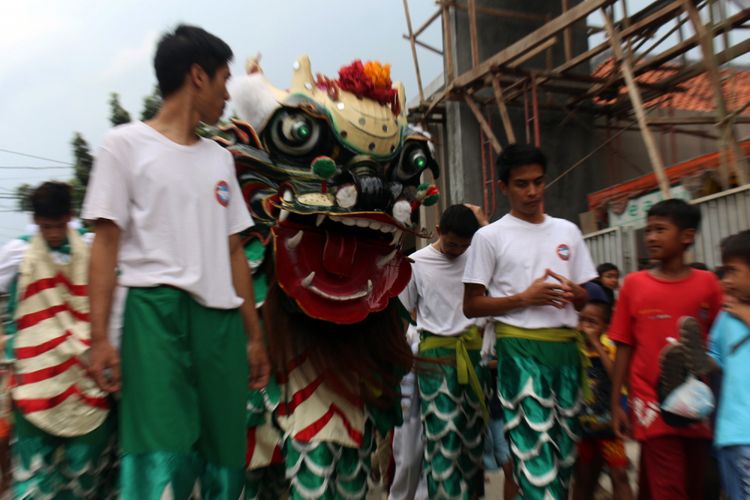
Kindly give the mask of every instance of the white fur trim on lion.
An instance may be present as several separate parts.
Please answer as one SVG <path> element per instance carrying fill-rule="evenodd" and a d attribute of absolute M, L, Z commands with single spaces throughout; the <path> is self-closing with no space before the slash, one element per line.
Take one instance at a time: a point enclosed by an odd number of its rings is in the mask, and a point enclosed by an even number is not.
<path fill-rule="evenodd" d="M 280 106 L 272 85 L 266 78 L 262 72 L 256 72 L 251 74 L 243 75 L 234 78 L 229 87 L 232 103 L 239 118 L 251 124 L 255 130 L 259 132 L 264 128 L 271 116 Z"/>

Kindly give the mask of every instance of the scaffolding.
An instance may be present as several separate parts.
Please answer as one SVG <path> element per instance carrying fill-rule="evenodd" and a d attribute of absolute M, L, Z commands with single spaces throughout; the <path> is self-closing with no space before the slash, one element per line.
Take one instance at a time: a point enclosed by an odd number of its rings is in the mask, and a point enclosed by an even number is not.
<path fill-rule="evenodd" d="M 477 120 L 481 134 L 496 155 L 502 151 L 502 145 L 489 120 L 489 109 L 496 107 L 507 143 L 515 143 L 519 135 L 510 118 L 509 106 L 524 107 L 526 141 L 540 145 L 539 113 L 546 108 L 563 110 L 567 119 L 580 113 L 604 119 L 608 130 L 614 130 L 602 144 L 567 168 L 553 183 L 574 170 L 626 130 L 640 131 L 659 188 L 665 197 L 670 197 L 670 182 L 653 132 L 667 130 L 673 133 L 695 134 L 694 125 L 714 124 L 716 128 L 720 161 L 719 174 L 724 188 L 748 182 L 747 160 L 738 145 L 735 124 L 750 122 L 742 113 L 750 106 L 750 101 L 736 104 L 732 110 L 727 104 L 726 88 L 732 72 L 722 74 L 721 67 L 750 51 L 750 37 L 744 35 L 737 44 L 729 45 L 732 30 L 747 30 L 750 10 L 743 0 L 734 0 L 741 9 L 729 16 L 724 0 L 656 0 L 638 12 L 630 13 L 627 0 L 582 0 L 571 7 L 570 0 L 562 0 L 558 17 L 478 5 L 477 0 L 437 0 L 435 12 L 414 30 L 407 0 L 403 1 L 408 33 L 403 36 L 410 44 L 417 79 L 419 103 L 410 109 L 410 119 L 421 123 L 444 122 L 447 100 L 464 102 Z M 714 106 L 713 116 L 700 113 L 689 115 L 649 116 L 649 112 L 684 89 L 680 85 L 704 73 L 710 82 Z M 477 18 L 480 14 L 535 24 L 540 26 L 486 59 L 480 60 L 479 39 Z M 417 46 L 442 56 L 444 72 L 442 89 L 425 96 Z M 451 20 L 457 10 L 467 13 L 471 64 L 469 69 L 458 74 Z M 419 39 L 434 22 L 442 23 L 442 48 L 435 47 Z M 582 29 L 589 42 L 584 50 L 576 52 L 572 35 Z M 562 43 L 564 58 L 563 64 L 553 65 L 552 47 Z M 599 12 L 603 26 L 591 26 L 586 20 Z M 686 55 L 694 49 L 700 52 L 701 60 L 691 62 Z M 608 55 L 608 64 L 601 64 L 592 72 L 596 60 Z M 592 43 L 591 37 L 598 34 L 605 35 L 602 43 Z M 556 99 L 543 102 L 540 95 L 554 94 Z M 540 67 L 538 59 L 546 54 L 546 67 Z M 648 74 L 663 76 L 657 80 L 643 77 Z"/>

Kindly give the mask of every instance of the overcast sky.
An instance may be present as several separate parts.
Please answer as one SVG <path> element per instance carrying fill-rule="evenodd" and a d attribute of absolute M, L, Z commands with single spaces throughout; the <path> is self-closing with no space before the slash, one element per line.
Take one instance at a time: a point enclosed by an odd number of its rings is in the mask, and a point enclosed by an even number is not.
<path fill-rule="evenodd" d="M 123 105 L 136 120 L 140 115 L 143 97 L 151 92 L 155 81 L 150 61 L 159 35 L 182 21 L 199 25 L 224 39 L 235 51 L 234 74 L 242 73 L 245 57 L 261 52 L 263 67 L 270 81 L 282 88 L 289 85 L 293 60 L 306 52 L 311 58 L 313 70 L 334 77 L 339 67 L 357 58 L 392 63 L 392 79 L 404 81 L 409 101 L 417 95 L 415 74 L 408 42 L 400 36 L 407 31 L 401 0 L 364 1 L 360 0 L 281 0 L 269 1 L 119 0 L 115 2 L 86 0 L 6 0 L 0 10 L 0 244 L 21 233 L 29 220 L 28 214 L 13 213 L 15 202 L 9 198 L 20 182 L 36 184 L 47 179 L 69 180 L 73 172 L 64 164 L 72 161 L 70 142 L 74 132 L 80 131 L 95 151 L 109 125 L 109 92 L 119 92 Z M 442 70 L 440 57 L 418 48 L 425 85 Z M 409 0 L 415 27 L 420 25 L 436 9 L 433 0 Z M 439 23 L 435 23 L 421 38 L 436 47 L 442 46 Z M 644 0 L 629 0 L 632 12 L 649 3 Z M 9 150 L 48 158 L 43 160 L 2 152 Z M 591 22 L 599 25 L 601 21 L 593 16 Z"/>

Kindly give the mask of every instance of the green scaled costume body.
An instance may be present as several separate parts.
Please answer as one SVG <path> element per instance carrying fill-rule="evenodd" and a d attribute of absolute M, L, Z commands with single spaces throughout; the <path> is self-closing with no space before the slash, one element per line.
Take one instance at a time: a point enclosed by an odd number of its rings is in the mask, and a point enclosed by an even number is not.
<path fill-rule="evenodd" d="M 514 474 L 524 499 L 543 500 L 565 500 L 576 455 L 576 447 L 580 432 L 577 416 L 581 405 L 581 354 L 575 331 L 565 329 L 542 329 L 556 341 L 542 340 L 535 334 L 542 330 L 527 330 L 499 324 L 496 348 L 498 360 L 498 391 L 504 413 L 505 427 L 512 453 Z"/>
<path fill-rule="evenodd" d="M 480 364 L 481 336 L 477 328 L 473 328 L 458 337 L 443 337 L 422 332 L 417 374 L 425 445 L 425 457 L 424 466 L 430 499 L 467 499 L 478 498 L 481 484 L 483 480 L 482 459 L 487 419 L 486 397 L 489 392 L 489 370 Z"/>
<path fill-rule="evenodd" d="M 7 335 L 6 356 L 14 364 L 13 387 L 13 444 L 11 448 L 13 468 L 12 496 L 18 499 L 52 498 L 57 499 L 97 499 L 116 498 L 119 490 L 117 436 L 115 412 L 108 411 L 110 403 L 81 369 L 80 358 L 86 352 L 88 343 L 88 302 L 86 298 L 85 275 L 88 263 L 88 249 L 77 232 L 70 231 L 63 246 L 53 249 L 49 248 L 40 235 L 20 238 L 11 243 L 19 255 L 3 255 L 7 262 L 18 262 L 18 273 L 9 286 L 8 314 L 10 321 L 4 326 Z"/>

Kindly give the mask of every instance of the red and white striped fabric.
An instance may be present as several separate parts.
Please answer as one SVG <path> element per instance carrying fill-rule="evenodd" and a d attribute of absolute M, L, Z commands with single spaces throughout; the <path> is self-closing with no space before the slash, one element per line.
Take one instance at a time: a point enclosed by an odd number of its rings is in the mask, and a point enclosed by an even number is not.
<path fill-rule="evenodd" d="M 306 356 L 302 356 L 290 365 L 288 379 L 281 386 L 282 400 L 276 411 L 278 423 L 291 438 L 301 442 L 334 442 L 346 447 L 359 448 L 363 439 L 365 418 L 363 401 L 359 398 L 351 395 L 359 392 L 359 385 L 357 380 L 343 380 L 332 372 L 318 373 Z"/>
<path fill-rule="evenodd" d="M 76 232 L 69 230 L 70 260 L 63 263 L 54 261 L 42 236 L 38 234 L 33 237 L 20 267 L 15 318 L 17 330 L 14 342 L 15 359 L 12 396 L 15 404 L 30 423 L 51 434 L 66 437 L 83 435 L 97 428 L 105 420 L 109 407 L 107 396 L 96 385 L 85 369 L 85 359 L 90 343 L 89 305 L 87 295 L 88 249 Z"/>

